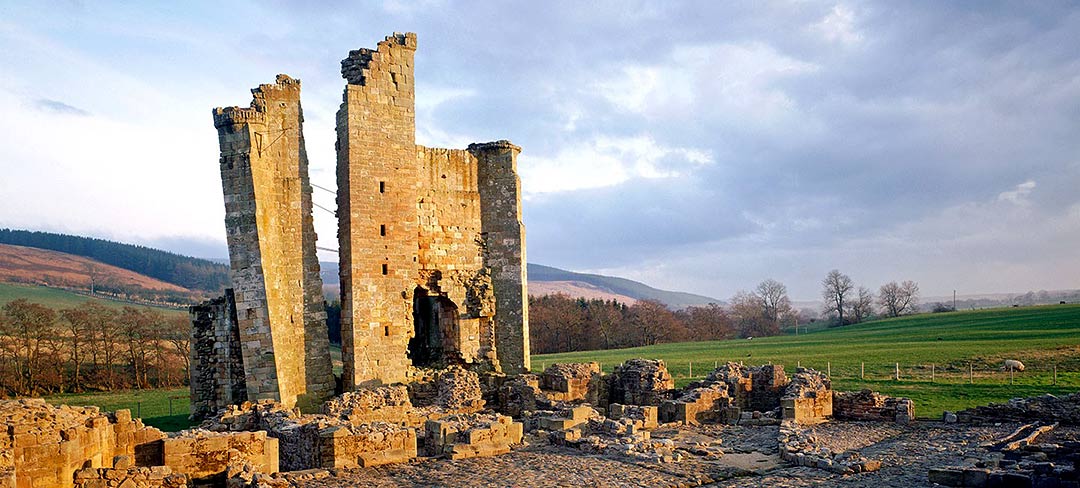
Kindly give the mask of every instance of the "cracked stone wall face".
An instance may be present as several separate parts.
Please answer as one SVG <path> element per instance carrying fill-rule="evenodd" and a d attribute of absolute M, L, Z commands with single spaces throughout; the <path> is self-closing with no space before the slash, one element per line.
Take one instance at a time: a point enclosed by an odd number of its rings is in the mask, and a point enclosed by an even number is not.
<path fill-rule="evenodd" d="M 466 150 L 427 148 L 415 144 L 415 124 L 413 58 L 417 46 L 415 34 L 396 34 L 379 43 L 377 48 L 352 51 L 342 63 L 342 76 L 348 81 L 337 120 L 339 249 L 341 274 L 344 387 L 350 389 L 406 381 L 411 366 L 473 365 L 492 370 L 525 371 L 528 366 L 527 302 L 525 298 L 524 232 L 520 216 L 520 185 L 516 173 L 516 156 L 520 149 L 507 142 L 472 145 Z M 418 336 L 413 318 L 424 313 L 437 317 L 438 330 Z M 416 359 L 429 342 L 435 351 L 419 365 Z"/>
<path fill-rule="evenodd" d="M 247 400 L 247 393 L 233 291 L 229 288 L 223 296 L 189 308 L 192 326 L 190 382 L 191 412 L 194 418 L 200 419 L 212 415 L 228 405 L 240 403 Z"/>
<path fill-rule="evenodd" d="M 300 102 L 300 81 L 279 74 L 275 83 L 261 85 L 252 91 L 254 98 L 249 108 L 230 107 L 214 109 L 214 123 L 218 130 L 221 153 L 220 166 L 226 211 L 226 226 L 240 342 L 249 400 L 272 399 L 290 405 L 318 405 L 334 391 L 318 261 L 316 255 L 308 165 L 302 130 L 303 117 Z"/>

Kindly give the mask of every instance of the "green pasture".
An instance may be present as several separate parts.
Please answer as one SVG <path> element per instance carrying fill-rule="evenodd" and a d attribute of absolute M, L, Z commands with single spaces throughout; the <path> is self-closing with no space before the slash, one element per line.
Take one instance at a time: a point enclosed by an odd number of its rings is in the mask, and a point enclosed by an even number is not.
<path fill-rule="evenodd" d="M 131 390 L 77 394 L 56 395 L 44 398 L 50 403 L 58 405 L 64 404 L 76 406 L 98 406 L 104 411 L 115 411 L 121 409 L 129 409 L 133 416 L 142 418 L 144 423 L 168 432 L 182 430 L 191 426 L 188 417 L 190 410 L 188 387 L 174 389 Z"/>
<path fill-rule="evenodd" d="M 942 410 L 953 410 L 1021 396 L 1070 393 L 1080 390 L 1080 305 L 1057 305 L 1033 307 L 1007 308 L 920 315 L 875 321 L 850 326 L 824 329 L 798 335 L 705 342 L 668 344 L 616 350 L 575 352 L 532 356 L 534 372 L 551 363 L 597 361 L 607 373 L 624 360 L 637 357 L 664 359 L 680 386 L 694 379 L 704 377 L 716 363 L 731 361 L 753 365 L 771 363 L 784 365 L 790 373 L 799 365 L 830 372 L 836 389 L 870 388 L 887 394 L 907 396 L 916 400 L 918 416 L 938 416 Z M 1004 359 L 1020 359 L 1027 367 L 1025 371 L 1011 373 L 999 370 Z M 898 367 L 900 380 L 895 380 Z"/>
<path fill-rule="evenodd" d="M 0 283 L 0 306 L 14 300 L 23 298 L 31 302 L 40 304 L 57 310 L 77 306 L 87 301 L 93 301 L 112 308 L 121 308 L 125 306 L 143 307 L 144 305 L 101 297 L 92 297 L 66 290 L 41 286 Z M 185 310 L 157 307 L 152 307 L 166 314 L 186 314 Z"/>

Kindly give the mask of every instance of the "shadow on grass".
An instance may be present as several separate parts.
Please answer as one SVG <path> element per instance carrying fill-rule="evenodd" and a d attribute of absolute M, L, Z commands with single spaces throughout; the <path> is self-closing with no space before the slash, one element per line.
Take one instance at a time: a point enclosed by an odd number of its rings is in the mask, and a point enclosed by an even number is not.
<path fill-rule="evenodd" d="M 179 414 L 175 415 L 169 415 L 145 418 L 142 419 L 145 425 L 152 426 L 166 432 L 174 432 L 190 428 L 195 425 L 188 418 L 188 414 Z"/>

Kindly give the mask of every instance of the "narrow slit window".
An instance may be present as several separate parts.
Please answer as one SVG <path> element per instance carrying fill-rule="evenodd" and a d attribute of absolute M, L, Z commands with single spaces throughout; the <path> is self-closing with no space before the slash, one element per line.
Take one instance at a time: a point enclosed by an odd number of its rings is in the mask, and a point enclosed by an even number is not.
<path fill-rule="evenodd" d="M 385 326 L 384 329 L 384 336 L 390 336 L 390 328 L 389 326 Z"/>
<path fill-rule="evenodd" d="M 384 275 L 388 275 L 388 265 L 386 264 L 382 264 L 382 274 Z"/>
<path fill-rule="evenodd" d="M 380 181 L 379 184 L 379 192 L 381 193 L 385 193 L 385 181 Z"/>
<path fill-rule="evenodd" d="M 380 225 L 380 236 L 386 236 L 386 228 L 385 224 L 381 224 L 383 225 Z"/>

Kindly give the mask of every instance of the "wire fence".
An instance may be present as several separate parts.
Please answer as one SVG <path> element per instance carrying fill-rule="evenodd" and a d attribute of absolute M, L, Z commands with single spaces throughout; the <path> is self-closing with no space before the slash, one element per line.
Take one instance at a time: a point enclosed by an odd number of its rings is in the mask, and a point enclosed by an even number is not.
<path fill-rule="evenodd" d="M 1067 370 L 1055 364 L 1027 367 L 1023 369 L 989 365 L 981 363 L 950 364 L 937 364 L 933 363 L 915 364 L 900 362 L 850 362 L 814 361 L 810 362 L 796 361 L 795 364 L 775 363 L 783 366 L 790 376 L 799 367 L 811 368 L 826 374 L 831 381 L 844 380 L 874 382 L 1009 385 L 1080 386 L 1080 371 Z M 665 360 L 668 370 L 675 380 L 695 380 L 704 379 L 718 367 L 729 362 L 724 360 L 698 361 Z M 600 362 L 601 370 L 610 373 L 615 367 Z M 541 361 L 541 371 L 554 362 Z"/>

